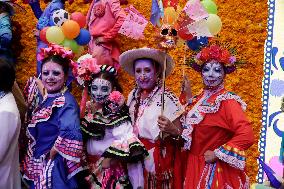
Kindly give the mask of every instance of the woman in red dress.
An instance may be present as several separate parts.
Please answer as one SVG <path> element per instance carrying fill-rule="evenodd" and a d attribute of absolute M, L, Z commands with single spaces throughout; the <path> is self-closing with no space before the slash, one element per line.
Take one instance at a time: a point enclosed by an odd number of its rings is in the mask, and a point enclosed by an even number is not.
<path fill-rule="evenodd" d="M 225 75 L 231 73 L 236 69 L 235 65 L 236 61 L 235 57 L 231 55 L 229 51 L 213 44 L 212 46 L 203 48 L 191 62 L 191 66 L 197 71 L 201 72 L 205 89 L 198 95 L 192 98 L 186 109 L 185 115 L 180 119 L 184 129 L 182 135 L 186 142 L 184 148 L 189 151 L 187 165 L 186 175 L 184 188 L 191 189 L 201 188 L 204 189 L 249 189 L 249 180 L 244 171 L 246 161 L 244 150 L 248 149 L 254 142 L 253 134 L 251 126 L 244 113 L 246 105 L 238 95 L 228 91 L 224 87 L 224 81 Z M 162 126 L 171 123 L 164 121 L 159 121 Z"/>

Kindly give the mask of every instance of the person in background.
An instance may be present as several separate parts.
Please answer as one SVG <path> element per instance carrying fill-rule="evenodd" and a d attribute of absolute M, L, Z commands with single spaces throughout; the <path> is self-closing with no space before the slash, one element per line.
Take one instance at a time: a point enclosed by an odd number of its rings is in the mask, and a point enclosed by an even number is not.
<path fill-rule="evenodd" d="M 20 131 L 21 124 L 20 115 L 14 98 L 11 92 L 15 79 L 15 71 L 11 63 L 7 62 L 7 60 L 0 58 L 0 124 L 0 161 L 0 188 L 11 189 L 20 189 L 21 187 L 20 175 L 19 164 L 19 158 L 18 139 Z"/>

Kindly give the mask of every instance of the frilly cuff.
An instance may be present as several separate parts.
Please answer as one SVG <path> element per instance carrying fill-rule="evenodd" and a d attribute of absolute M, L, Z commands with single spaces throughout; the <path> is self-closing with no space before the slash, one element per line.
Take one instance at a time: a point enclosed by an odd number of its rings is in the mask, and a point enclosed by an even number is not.
<path fill-rule="evenodd" d="M 37 28 L 38 30 L 42 30 L 43 28 L 48 26 L 49 24 L 49 18 L 44 16 L 42 17 L 40 17 L 38 21 Z"/>
<path fill-rule="evenodd" d="M 76 162 L 80 162 L 83 150 L 83 142 L 81 141 L 64 138 L 63 138 L 60 136 L 59 135 L 57 139 L 55 142 L 54 146 L 58 153 L 62 156 L 68 160 Z"/>
<path fill-rule="evenodd" d="M 245 164 L 245 160 L 246 160 L 245 156 L 245 152 L 229 145 L 225 144 L 220 147 L 214 150 L 215 155 L 221 160 L 227 163 L 231 166 L 238 169 L 243 170 L 244 170 Z"/>
<path fill-rule="evenodd" d="M 141 160 L 142 160 L 149 155 L 148 152 L 143 144 L 134 136 L 133 137 L 127 140 L 115 140 L 111 145 L 102 155 L 102 157 L 109 158 L 119 159 L 123 161 L 132 162 L 137 162 Z"/>

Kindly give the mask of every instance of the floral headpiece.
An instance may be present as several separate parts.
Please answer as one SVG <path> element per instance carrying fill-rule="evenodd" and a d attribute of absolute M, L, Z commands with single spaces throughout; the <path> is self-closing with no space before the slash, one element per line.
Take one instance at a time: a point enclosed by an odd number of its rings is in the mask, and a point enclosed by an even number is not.
<path fill-rule="evenodd" d="M 101 72 L 102 73 L 108 73 L 114 76 L 118 75 L 117 74 L 117 72 L 115 68 L 111 66 L 105 65 L 98 65 L 97 63 L 97 59 L 92 57 L 92 55 L 88 54 L 82 56 L 78 59 L 78 63 L 73 71 L 75 76 L 76 76 L 77 80 L 80 85 L 84 85 L 85 82 L 89 82 L 93 79 L 92 76 Z"/>
<path fill-rule="evenodd" d="M 63 47 L 59 45 L 54 44 L 50 44 L 47 48 L 41 48 L 40 51 L 38 58 L 41 61 L 46 58 L 53 55 L 57 55 L 63 58 L 70 60 L 71 66 L 75 65 L 74 64 L 74 61 L 72 60 L 74 57 L 74 53 L 70 50 L 68 50 Z"/>
<path fill-rule="evenodd" d="M 229 50 L 225 48 L 223 48 L 217 45 L 212 45 L 210 46 L 209 46 L 202 48 L 200 52 L 199 52 L 191 59 L 190 59 L 189 63 L 192 68 L 199 72 L 201 72 L 202 66 L 205 63 L 212 61 L 216 61 L 224 65 L 225 71 L 225 73 L 229 74 L 236 70 L 236 65 L 240 63 L 241 62 L 238 62 L 236 57 L 235 54 L 235 50 Z"/>

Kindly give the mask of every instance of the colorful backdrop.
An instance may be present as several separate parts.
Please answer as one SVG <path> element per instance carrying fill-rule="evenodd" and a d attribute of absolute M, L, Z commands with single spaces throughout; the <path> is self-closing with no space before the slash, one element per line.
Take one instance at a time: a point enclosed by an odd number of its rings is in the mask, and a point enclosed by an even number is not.
<path fill-rule="evenodd" d="M 266 35 L 267 9 L 268 11 L 267 2 L 263 0 L 248 0 L 244 1 L 228 0 L 216 0 L 218 7 L 218 14 L 221 18 L 223 25 L 220 35 L 220 42 L 229 42 L 238 49 L 238 54 L 241 55 L 246 62 L 246 64 L 234 73 L 226 77 L 226 88 L 239 94 L 248 105 L 247 114 L 252 124 L 256 142 L 247 152 L 247 171 L 252 181 L 255 181 L 258 169 L 256 158 L 259 156 L 257 144 L 261 123 L 262 104 L 261 99 L 262 91 L 261 87 L 263 74 L 263 61 L 264 57 L 263 52 Z M 23 47 L 20 57 L 18 57 L 17 76 L 17 80 L 22 88 L 29 77 L 35 74 L 36 63 L 35 59 L 36 41 L 34 37 L 33 30 L 36 24 L 36 20 L 29 6 L 23 5 L 28 12 L 14 16 L 13 20 L 19 22 L 22 30 L 21 37 L 21 43 Z M 182 77 L 183 61 L 184 51 L 182 47 L 174 50 L 170 51 L 176 62 L 176 66 L 174 72 L 167 80 L 167 86 L 173 90 L 178 95 L 180 91 L 180 82 Z M 153 28 L 149 23 L 145 33 L 145 40 L 135 41 L 125 37 L 119 36 L 121 47 L 121 51 L 145 46 L 152 47 L 156 47 Z M 129 4 L 133 4 L 136 9 L 137 9 L 148 19 L 150 18 L 151 4 L 151 0 L 129 0 Z M 192 82 L 193 93 L 197 93 L 202 87 L 200 76 L 191 69 L 186 68 L 186 73 Z M 123 87 L 125 96 L 133 88 L 134 84 L 132 79 L 126 74 L 122 72 L 119 78 L 119 80 Z M 71 5 L 67 3 L 66 9 L 70 12 L 80 11 L 86 14 L 88 7 L 81 1 L 77 1 Z M 75 88 L 74 93 L 79 98 L 81 91 Z M 179 3 L 184 4 L 184 0 Z M 46 6 L 42 2 L 42 7 Z M 186 55 L 190 57 L 190 52 Z"/>

